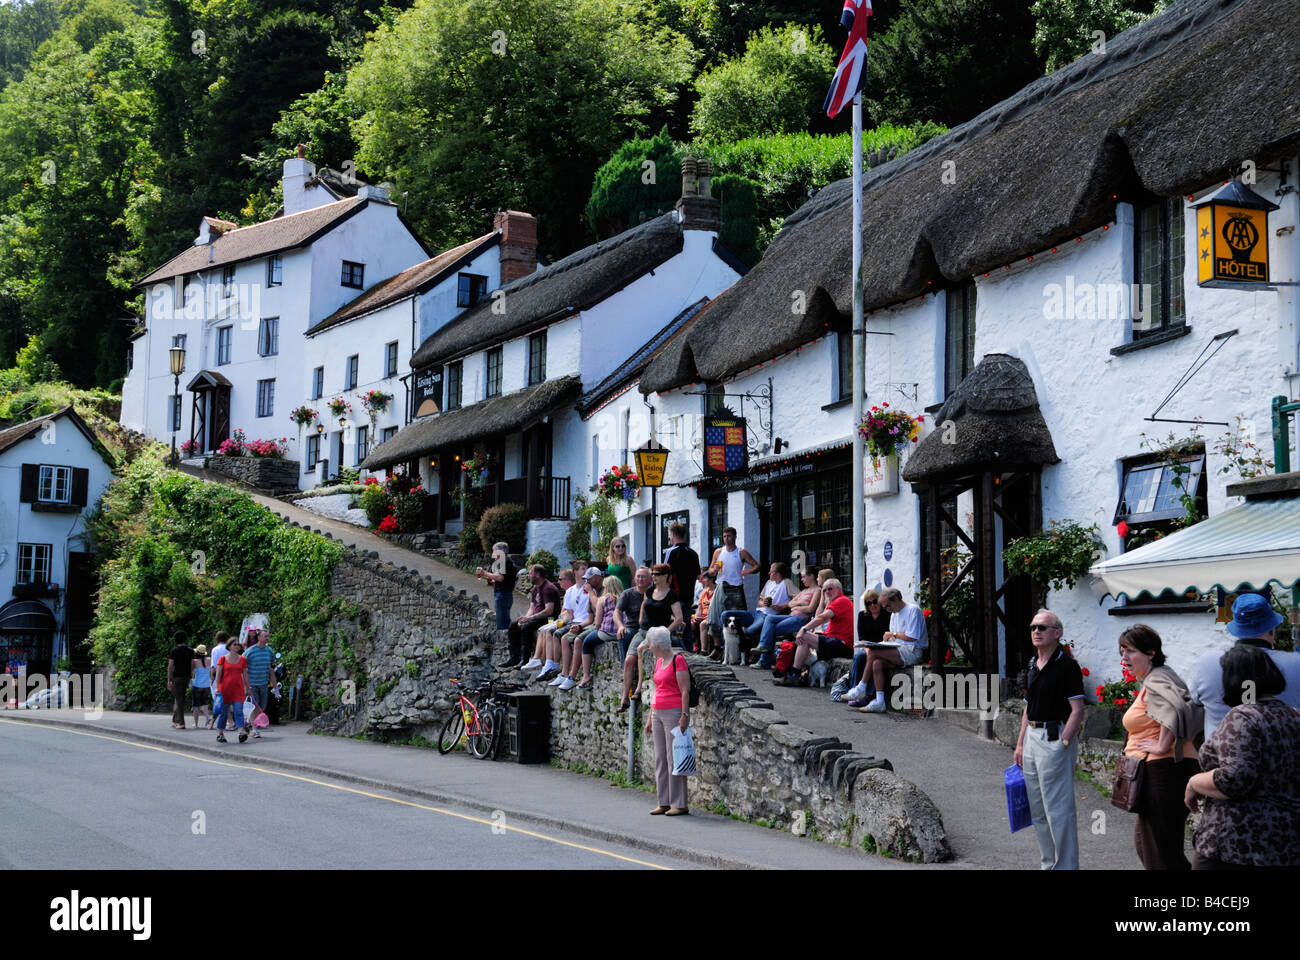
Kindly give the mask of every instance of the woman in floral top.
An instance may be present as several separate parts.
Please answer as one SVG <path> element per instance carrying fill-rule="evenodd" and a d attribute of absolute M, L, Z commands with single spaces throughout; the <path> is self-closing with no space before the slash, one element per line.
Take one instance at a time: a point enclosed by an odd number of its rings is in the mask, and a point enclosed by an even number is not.
<path fill-rule="evenodd" d="M 1261 866 L 1300 866 L 1300 712 L 1275 697 L 1285 689 L 1285 679 L 1268 655 L 1256 647 L 1239 643 L 1222 657 L 1224 702 L 1232 708 L 1200 751 L 1201 772 L 1189 780 L 1184 801 L 1193 812 L 1204 797 L 1204 812 L 1195 837 L 1195 869 L 1242 869 Z"/>

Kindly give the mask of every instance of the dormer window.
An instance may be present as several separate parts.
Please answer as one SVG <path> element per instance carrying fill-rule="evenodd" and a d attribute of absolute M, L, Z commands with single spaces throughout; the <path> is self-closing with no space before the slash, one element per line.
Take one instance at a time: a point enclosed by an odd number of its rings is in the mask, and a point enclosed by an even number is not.
<path fill-rule="evenodd" d="M 458 275 L 458 293 L 457 306 L 462 308 L 474 306 L 486 296 L 487 288 L 487 276 L 462 273 Z"/>
<path fill-rule="evenodd" d="M 363 289 L 364 265 L 359 263 L 348 261 L 342 261 L 342 269 L 341 284 L 346 287 Z"/>

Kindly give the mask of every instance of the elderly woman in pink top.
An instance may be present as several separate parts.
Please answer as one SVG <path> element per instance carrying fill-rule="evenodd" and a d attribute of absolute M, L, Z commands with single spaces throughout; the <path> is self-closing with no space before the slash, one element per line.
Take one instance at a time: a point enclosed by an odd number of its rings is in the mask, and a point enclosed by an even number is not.
<path fill-rule="evenodd" d="M 673 754 L 673 739 L 671 733 L 674 726 L 685 732 L 689 724 L 689 699 L 690 673 L 685 657 L 671 646 L 670 632 L 664 627 L 651 627 L 647 633 L 646 642 L 655 660 L 653 709 L 646 722 L 645 734 L 653 734 L 658 805 L 650 815 L 687 815 L 687 776 L 672 776 Z"/>

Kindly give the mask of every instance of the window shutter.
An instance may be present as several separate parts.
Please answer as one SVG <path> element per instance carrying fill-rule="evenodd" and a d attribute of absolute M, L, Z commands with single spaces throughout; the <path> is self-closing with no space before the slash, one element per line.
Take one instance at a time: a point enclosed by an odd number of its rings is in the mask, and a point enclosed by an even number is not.
<path fill-rule="evenodd" d="M 39 464 L 21 464 L 20 488 L 20 503 L 32 503 L 36 502 L 38 494 L 39 470 Z"/>
<path fill-rule="evenodd" d="M 88 492 L 89 470 L 85 468 L 74 468 L 72 472 L 71 497 L 70 504 L 80 507 L 86 507 L 88 499 Z"/>

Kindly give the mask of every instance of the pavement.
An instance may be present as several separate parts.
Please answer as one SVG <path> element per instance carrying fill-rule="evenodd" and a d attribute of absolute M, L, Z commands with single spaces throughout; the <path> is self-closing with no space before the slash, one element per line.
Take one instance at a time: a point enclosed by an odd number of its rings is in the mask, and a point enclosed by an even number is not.
<path fill-rule="evenodd" d="M 486 819 L 525 825 L 540 832 L 558 832 L 712 869 L 935 869 L 905 864 L 693 809 L 690 816 L 672 818 L 648 816 L 655 803 L 652 793 L 541 765 L 519 765 L 509 761 L 480 761 L 460 752 L 445 756 L 430 748 L 388 744 L 311 734 L 307 723 L 286 723 L 263 730 L 261 740 L 217 744 L 213 730 L 172 730 L 169 714 L 105 711 L 95 720 L 79 710 L 32 711 L 0 710 L 0 721 L 51 726 L 95 734 L 146 747 L 160 747 L 187 755 L 362 787 L 382 795 L 448 805 L 483 814 Z"/>

